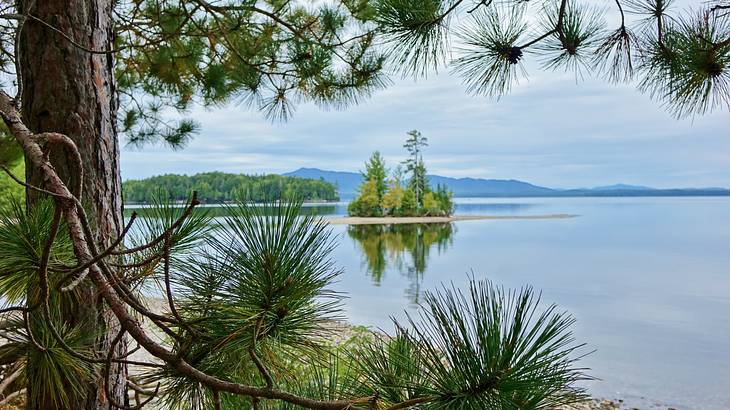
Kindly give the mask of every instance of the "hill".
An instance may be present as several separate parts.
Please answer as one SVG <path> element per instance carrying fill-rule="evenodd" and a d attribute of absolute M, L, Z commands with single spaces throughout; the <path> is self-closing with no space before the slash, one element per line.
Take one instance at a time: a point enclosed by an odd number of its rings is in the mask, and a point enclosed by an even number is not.
<path fill-rule="evenodd" d="M 444 185 L 454 192 L 454 196 L 465 197 L 494 196 L 540 196 L 555 193 L 553 189 L 535 185 L 526 182 L 515 180 L 482 179 L 474 178 L 453 178 L 434 175 L 429 175 L 428 178 L 432 186 Z"/>
<path fill-rule="evenodd" d="M 684 188 L 660 189 L 637 185 L 617 184 L 592 188 L 568 189 L 559 189 L 540 186 L 517 180 L 484 179 L 476 178 L 454 178 L 435 175 L 428 175 L 431 186 L 444 185 L 453 192 L 455 197 L 569 197 L 592 196 L 596 197 L 609 196 L 730 196 L 730 190 L 723 188 Z M 341 199 L 351 199 L 355 197 L 363 177 L 360 173 L 323 170 L 315 168 L 301 168 L 282 175 L 299 178 L 322 179 L 337 186 Z"/>
<path fill-rule="evenodd" d="M 316 168 L 300 168 L 291 172 L 282 174 L 281 176 L 311 179 L 321 179 L 331 184 L 335 185 L 342 199 L 353 199 L 356 195 L 357 189 L 362 182 L 363 176 L 359 173 L 321 170 Z"/>

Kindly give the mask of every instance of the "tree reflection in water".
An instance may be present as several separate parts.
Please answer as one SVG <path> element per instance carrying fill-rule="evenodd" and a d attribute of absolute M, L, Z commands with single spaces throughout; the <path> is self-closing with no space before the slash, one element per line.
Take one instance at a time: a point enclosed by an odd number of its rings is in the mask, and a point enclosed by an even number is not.
<path fill-rule="evenodd" d="M 420 288 L 431 250 L 435 249 L 440 253 L 452 246 L 453 236 L 456 228 L 450 223 L 443 224 L 403 224 L 381 225 L 350 225 L 347 230 L 348 234 L 360 247 L 363 257 L 363 264 L 375 284 L 379 286 L 388 267 L 392 267 L 409 280 L 409 286 L 405 293 L 411 303 L 418 303 L 421 292 Z"/>

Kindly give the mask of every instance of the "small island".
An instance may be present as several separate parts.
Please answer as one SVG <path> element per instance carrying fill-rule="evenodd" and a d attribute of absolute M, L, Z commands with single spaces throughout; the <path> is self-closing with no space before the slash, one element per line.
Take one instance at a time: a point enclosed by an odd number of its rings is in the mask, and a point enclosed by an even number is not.
<path fill-rule="evenodd" d="M 408 159 L 389 172 L 384 159 L 378 151 L 374 152 L 365 164 L 365 171 L 362 172 L 364 181 L 358 189 L 358 196 L 348 205 L 348 213 L 349 217 L 370 218 L 396 217 L 401 218 L 431 218 L 435 217 L 447 219 L 453 214 L 454 206 L 452 199 L 453 194 L 445 186 L 439 185 L 433 190 L 428 181 L 426 171 L 422 156 L 422 149 L 427 146 L 427 138 L 422 136 L 420 132 L 416 130 L 408 131 L 408 137 L 404 145 L 409 154 Z M 388 223 L 393 223 L 391 218 Z"/>

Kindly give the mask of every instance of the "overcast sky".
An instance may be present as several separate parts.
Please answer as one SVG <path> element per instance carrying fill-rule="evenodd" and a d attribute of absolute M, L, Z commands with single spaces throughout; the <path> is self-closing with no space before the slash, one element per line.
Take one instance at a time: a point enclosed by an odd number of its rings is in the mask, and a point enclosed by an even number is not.
<path fill-rule="evenodd" d="M 293 118 L 285 123 L 271 123 L 260 113 L 235 105 L 212 109 L 197 109 L 189 114 L 202 125 L 202 130 L 185 150 L 175 152 L 163 147 L 123 148 L 122 173 L 124 179 L 139 178 L 166 173 L 190 174 L 208 171 L 240 173 L 282 173 L 306 166 L 332 170 L 357 171 L 373 150 L 380 150 L 389 164 L 394 165 L 404 159 L 403 141 L 408 130 L 417 129 L 430 140 L 423 157 L 430 173 L 454 177 L 517 179 L 552 187 L 578 187 L 625 183 L 665 187 L 730 186 L 730 113 L 722 111 L 692 119 L 676 120 L 657 103 L 630 85 L 617 86 L 591 79 L 579 81 L 571 74 L 531 70 L 529 80 L 521 82 L 510 94 L 497 101 L 468 95 L 458 78 L 447 73 L 416 81 L 395 79 L 392 85 L 361 104 L 342 111 L 323 111 L 312 105 L 299 106 Z"/>

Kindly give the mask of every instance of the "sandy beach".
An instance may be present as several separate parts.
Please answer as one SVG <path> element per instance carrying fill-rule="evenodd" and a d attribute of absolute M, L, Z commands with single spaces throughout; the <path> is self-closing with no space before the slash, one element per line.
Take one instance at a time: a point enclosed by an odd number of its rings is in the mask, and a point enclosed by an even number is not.
<path fill-rule="evenodd" d="M 341 217 L 326 219 L 329 224 L 336 225 L 358 225 L 381 224 L 409 224 L 432 223 L 446 223 L 462 221 L 485 220 L 519 220 L 552 219 L 564 219 L 576 217 L 579 215 L 565 214 L 547 214 L 545 215 L 491 215 L 457 215 L 446 217 Z"/>

